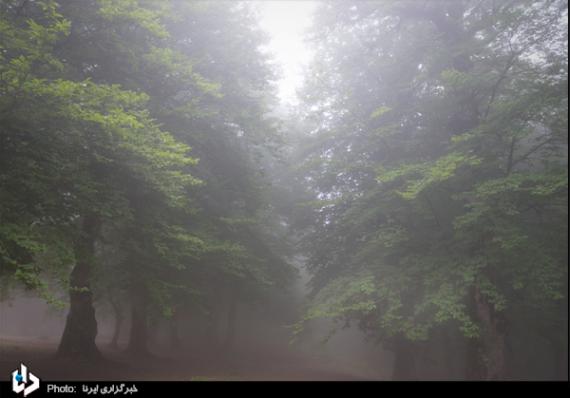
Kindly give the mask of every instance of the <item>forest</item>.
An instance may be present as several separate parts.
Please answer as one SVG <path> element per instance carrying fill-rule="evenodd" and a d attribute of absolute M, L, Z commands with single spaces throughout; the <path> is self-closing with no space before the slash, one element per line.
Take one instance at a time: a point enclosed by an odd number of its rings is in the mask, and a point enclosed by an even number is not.
<path fill-rule="evenodd" d="M 23 362 L 41 377 L 65 380 L 568 380 L 568 2 L 564 0 L 330 0 L 326 1 L 128 0 L 0 0 L 0 373 L 6 377 Z M 271 35 L 262 25 L 260 8 L 272 5 L 311 7 L 310 22 L 301 39 L 312 55 L 302 69 L 302 82 L 298 87 L 282 82 L 283 68 L 271 47 Z M 294 100 L 283 101 L 279 85 L 295 89 Z M 291 27 L 297 22 L 294 14 L 283 23 Z"/>

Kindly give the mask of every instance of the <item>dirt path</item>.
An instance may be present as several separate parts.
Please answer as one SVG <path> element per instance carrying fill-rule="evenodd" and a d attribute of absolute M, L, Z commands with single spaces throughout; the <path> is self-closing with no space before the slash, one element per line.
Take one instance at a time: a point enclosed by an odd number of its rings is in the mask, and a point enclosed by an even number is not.
<path fill-rule="evenodd" d="M 5 375 L 7 379 L 12 371 L 18 367 L 21 362 L 25 364 L 37 375 L 44 380 L 60 381 L 87 380 L 107 381 L 160 380 L 258 380 L 364 380 L 363 378 L 345 371 L 337 369 L 331 364 L 323 363 L 318 358 L 302 357 L 293 353 L 268 353 L 260 354 L 246 353 L 223 359 L 215 355 L 178 358 L 161 358 L 155 357 L 135 360 L 127 357 L 121 353 L 103 348 L 104 360 L 97 362 L 82 362 L 58 359 L 54 357 L 56 346 L 55 342 L 0 338 L 0 375 Z"/>

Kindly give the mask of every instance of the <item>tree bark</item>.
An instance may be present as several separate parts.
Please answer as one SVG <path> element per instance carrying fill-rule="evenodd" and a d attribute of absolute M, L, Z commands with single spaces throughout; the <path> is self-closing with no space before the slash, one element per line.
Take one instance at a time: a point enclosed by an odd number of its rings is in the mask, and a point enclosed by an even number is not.
<path fill-rule="evenodd" d="M 466 358 L 465 379 L 470 381 L 474 381 L 481 380 L 485 379 L 485 374 L 484 365 L 482 361 L 481 347 L 480 340 L 473 338 L 467 340 L 466 353 Z"/>
<path fill-rule="evenodd" d="M 175 310 L 170 323 L 170 348 L 175 352 L 180 352 L 183 346 L 182 341 L 180 337 L 178 329 L 180 317 L 180 314 L 178 310 Z"/>
<path fill-rule="evenodd" d="M 226 334 L 224 340 L 223 346 L 225 352 L 230 352 L 233 350 L 235 341 L 236 333 L 236 322 L 238 302 L 238 292 L 236 287 L 231 292 L 229 296 L 229 304 L 227 316 L 227 323 Z"/>
<path fill-rule="evenodd" d="M 96 215 L 86 215 L 82 221 L 81 231 L 74 245 L 75 265 L 70 276 L 70 307 L 65 327 L 58 349 L 57 354 L 66 357 L 93 358 L 99 357 L 100 353 L 96 345 L 95 340 L 97 333 L 97 324 L 90 286 L 91 271 L 95 253 L 95 242 L 101 223 Z"/>
<path fill-rule="evenodd" d="M 482 334 L 481 338 L 483 349 L 483 355 L 484 371 L 483 378 L 489 380 L 498 380 L 505 379 L 507 375 L 506 370 L 506 340 L 501 317 L 494 310 L 491 305 L 482 295 L 478 287 L 475 287 L 474 292 L 475 305 L 478 318 L 482 327 Z"/>
<path fill-rule="evenodd" d="M 205 326 L 203 330 L 204 340 L 209 342 L 209 344 L 217 350 L 220 350 L 222 347 L 222 342 L 220 332 L 220 312 L 216 310 L 218 306 L 216 306 L 210 315 Z"/>
<path fill-rule="evenodd" d="M 132 299 L 133 301 L 131 311 L 132 311 L 130 335 L 127 350 L 128 353 L 134 356 L 146 356 L 150 355 L 147 344 L 148 340 L 147 304 L 146 293 L 143 286 L 136 282 L 132 282 L 135 283 L 132 290 Z"/>
<path fill-rule="evenodd" d="M 568 365 L 569 361 L 568 350 L 568 346 L 566 342 L 565 347 L 555 346 L 556 354 L 556 359 L 555 375 L 554 379 L 558 381 L 568 381 Z"/>
<path fill-rule="evenodd" d="M 124 316 L 123 311 L 120 305 L 115 301 L 111 299 L 111 304 L 113 308 L 115 316 L 114 332 L 110 343 L 110 347 L 114 349 L 118 349 L 118 342 L 124 321 Z"/>
<path fill-rule="evenodd" d="M 438 342 L 438 346 L 442 353 L 443 367 L 444 375 L 446 379 L 456 379 L 458 376 L 458 372 L 457 359 L 458 355 L 457 344 L 457 338 L 452 331 L 444 327 L 440 330 L 440 339 Z M 459 377 L 461 377 L 463 373 L 459 373 Z"/>
<path fill-rule="evenodd" d="M 415 361 L 414 344 L 403 337 L 397 337 L 394 343 L 394 365 L 392 377 L 392 380 L 396 381 L 411 380 L 418 380 Z"/>

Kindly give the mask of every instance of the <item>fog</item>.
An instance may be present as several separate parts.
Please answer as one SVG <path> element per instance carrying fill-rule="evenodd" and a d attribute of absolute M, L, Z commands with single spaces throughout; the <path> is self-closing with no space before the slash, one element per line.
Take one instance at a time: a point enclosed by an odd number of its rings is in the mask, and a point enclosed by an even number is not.
<path fill-rule="evenodd" d="M 177 326 L 178 341 L 173 345 L 171 324 L 166 320 L 156 320 L 148 342 L 151 355 L 172 360 L 194 362 L 196 358 L 206 362 L 196 376 L 212 377 L 215 381 L 219 376 L 210 372 L 222 369 L 230 374 L 236 374 L 243 378 L 310 380 L 311 378 L 320 379 L 365 380 L 382 378 L 389 379 L 393 359 L 391 354 L 372 342 L 366 342 L 364 335 L 354 328 L 341 331 L 325 344 L 322 340 L 331 326 L 330 321 L 315 322 L 303 336 L 292 342 L 290 326 L 295 320 L 292 314 L 287 320 L 280 314 L 276 316 L 258 307 L 239 308 L 240 314 L 235 339 L 235 345 L 230 357 L 216 349 L 228 325 L 222 321 L 212 329 L 207 319 L 196 319 L 195 314 L 179 320 Z M 66 310 L 51 307 L 41 298 L 19 291 L 9 300 L 0 303 L 0 332 L 4 354 L 12 354 L 12 349 L 21 355 L 29 347 L 39 350 L 40 359 L 52 347 L 56 347 L 65 328 Z M 128 346 L 130 319 L 126 319 L 115 346 L 113 342 L 116 322 L 105 305 L 96 305 L 98 332 L 95 342 L 107 355 L 114 357 Z M 152 379 L 163 379 L 165 374 L 156 374 Z M 303 297 L 303 287 L 299 286 L 299 300 Z M 56 374 L 58 379 L 66 376 L 66 372 Z M 102 376 L 94 374 L 96 380 Z"/>
<path fill-rule="evenodd" d="M 226 380 L 249 381 L 568 380 L 568 3 L 563 0 L 352 1 L 2 0 L 0 10 L 0 374 L 9 375 L 23 363 L 43 380 L 153 381 Z"/>

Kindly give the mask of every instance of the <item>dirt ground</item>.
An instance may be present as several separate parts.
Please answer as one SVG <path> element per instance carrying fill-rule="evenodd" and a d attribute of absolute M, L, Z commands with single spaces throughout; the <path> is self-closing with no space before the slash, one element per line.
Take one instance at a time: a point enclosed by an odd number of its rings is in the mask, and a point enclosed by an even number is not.
<path fill-rule="evenodd" d="M 100 347 L 104 357 L 102 361 L 90 362 L 64 360 L 55 357 L 56 343 L 51 341 L 12 338 L 0 338 L 0 375 L 4 375 L 8 378 L 12 371 L 18 368 L 20 363 L 24 363 L 36 375 L 46 381 L 142 381 L 240 380 L 245 381 L 256 380 L 260 381 L 277 380 L 305 381 L 310 380 L 326 381 L 333 380 L 363 380 L 363 378 L 348 371 L 336 368 L 331 364 L 318 359 L 287 352 L 273 353 L 241 353 L 225 358 L 215 355 L 198 354 L 181 358 L 170 358 L 157 356 L 141 359 L 130 358 L 120 351 L 113 351 L 105 347 Z"/>

